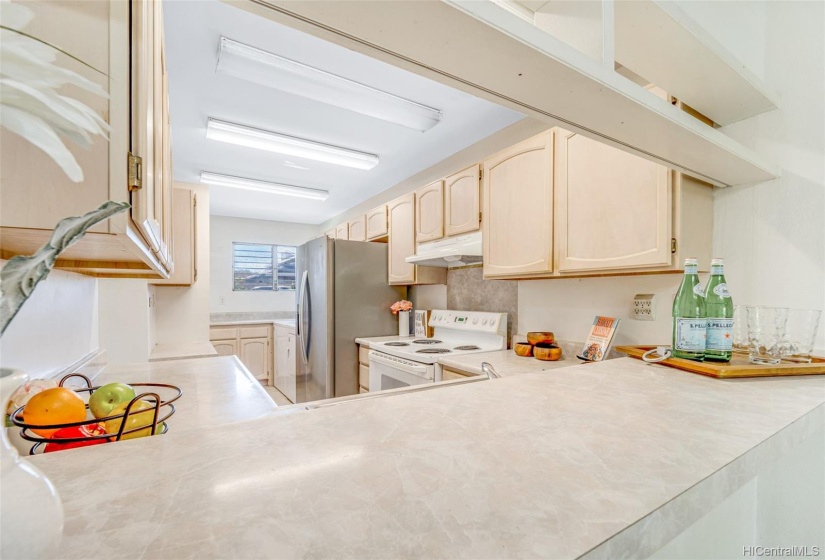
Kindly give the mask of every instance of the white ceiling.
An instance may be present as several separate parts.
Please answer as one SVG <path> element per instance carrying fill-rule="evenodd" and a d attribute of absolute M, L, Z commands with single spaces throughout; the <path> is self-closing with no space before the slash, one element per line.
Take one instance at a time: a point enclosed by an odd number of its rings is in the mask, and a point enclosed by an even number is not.
<path fill-rule="evenodd" d="M 179 1 L 164 3 L 172 127 L 174 175 L 176 181 L 198 183 L 200 172 L 205 171 L 327 190 L 331 196 L 323 202 L 215 186 L 210 187 L 211 213 L 218 215 L 319 224 L 524 117 L 520 114 L 215 0 L 203 0 L 195 2 Z M 221 35 L 442 110 L 442 122 L 424 133 L 215 72 L 219 41 Z M 370 171 L 356 170 L 205 139 L 207 118 L 210 117 L 379 155 L 380 163 Z"/>

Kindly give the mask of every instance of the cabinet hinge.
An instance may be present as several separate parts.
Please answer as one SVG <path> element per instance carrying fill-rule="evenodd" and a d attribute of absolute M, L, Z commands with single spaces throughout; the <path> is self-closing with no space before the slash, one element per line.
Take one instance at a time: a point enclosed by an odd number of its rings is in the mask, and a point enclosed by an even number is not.
<path fill-rule="evenodd" d="M 674 254 L 676 253 L 677 247 L 677 242 L 676 238 L 672 238 L 671 241 L 671 253 Z"/>
<path fill-rule="evenodd" d="M 481 181 L 483 178 L 483 168 L 480 167 L 479 170 L 479 180 Z"/>
<path fill-rule="evenodd" d="M 197 195 L 195 194 L 193 194 L 193 207 L 196 207 L 197 205 Z"/>
<path fill-rule="evenodd" d="M 129 191 L 140 189 L 142 188 L 142 158 L 129 152 L 128 155 L 127 167 L 128 179 L 128 187 Z"/>
<path fill-rule="evenodd" d="M 130 191 L 133 191 L 143 187 L 143 158 L 137 156 L 130 151 L 126 159 L 127 175 L 128 186 Z"/>
<path fill-rule="evenodd" d="M 198 272 L 196 268 L 194 270 L 193 280 L 195 281 L 197 280 Z"/>
<path fill-rule="evenodd" d="M 479 212 L 479 223 L 483 222 L 482 221 L 483 212 L 482 214 L 482 212 Z"/>

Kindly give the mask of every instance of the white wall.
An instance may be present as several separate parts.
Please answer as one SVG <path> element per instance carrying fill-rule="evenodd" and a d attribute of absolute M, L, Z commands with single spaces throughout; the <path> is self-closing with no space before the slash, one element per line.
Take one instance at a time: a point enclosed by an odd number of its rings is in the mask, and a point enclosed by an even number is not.
<path fill-rule="evenodd" d="M 523 334 L 530 331 L 552 331 L 561 340 L 579 342 L 585 339 L 596 315 L 616 317 L 621 320 L 613 345 L 632 344 L 669 344 L 671 337 L 671 313 L 673 298 L 683 278 L 680 274 L 655 275 L 569 279 L 527 280 L 518 283 L 518 333 Z M 638 321 L 630 318 L 632 312 L 633 296 L 639 293 L 651 293 L 655 294 L 656 321 Z M 704 283 L 708 275 L 699 275 Z"/>
<path fill-rule="evenodd" d="M 298 246 L 317 236 L 319 229 L 317 225 L 312 225 L 225 217 L 221 216 L 211 216 L 211 232 L 210 236 L 211 266 L 210 309 L 212 313 L 267 311 L 293 311 L 295 306 L 295 294 L 291 291 L 268 292 L 264 291 L 233 291 L 232 272 L 232 242 L 275 244 Z"/>
<path fill-rule="evenodd" d="M 211 292 L 210 239 L 209 192 L 207 186 L 190 184 L 176 184 L 176 188 L 185 188 L 193 190 L 197 196 L 197 238 L 196 242 L 198 275 L 195 283 L 190 287 L 182 287 L 158 285 L 154 287 L 155 301 L 154 309 L 155 313 L 154 336 L 157 343 L 173 343 L 208 342 L 209 334 L 210 293 Z"/>
<path fill-rule="evenodd" d="M 25 370 L 33 377 L 44 378 L 54 375 L 96 351 L 98 347 L 97 279 L 57 270 L 51 272 L 48 278 L 40 283 L 14 319 L 0 340 L 0 365 Z"/>
<path fill-rule="evenodd" d="M 825 5 L 821 2 L 766 2 L 764 78 L 767 86 L 781 96 L 781 109 L 721 128 L 723 132 L 782 167 L 782 177 L 768 182 L 715 191 L 715 204 L 714 254 L 726 256 L 727 278 L 736 302 L 787 306 L 825 310 L 825 126 L 825 45 L 822 32 L 825 27 Z M 825 351 L 825 318 L 820 325 L 817 347 L 820 353 Z"/>
<path fill-rule="evenodd" d="M 151 290 L 145 279 L 129 279 L 121 278 L 105 279 L 98 280 L 100 347 L 106 350 L 108 362 L 112 364 L 140 362 L 147 362 L 149 353 L 154 345 L 153 319 L 150 307 L 150 296 Z"/>

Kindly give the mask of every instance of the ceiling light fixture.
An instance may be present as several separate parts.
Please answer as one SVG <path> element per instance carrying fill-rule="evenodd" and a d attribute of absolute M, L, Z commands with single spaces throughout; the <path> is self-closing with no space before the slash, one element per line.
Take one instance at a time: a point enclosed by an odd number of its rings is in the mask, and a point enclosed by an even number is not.
<path fill-rule="evenodd" d="M 204 184 L 249 190 L 324 201 L 329 197 L 329 192 L 327 191 L 257 180 L 226 175 L 203 171 L 200 177 L 200 182 Z"/>
<path fill-rule="evenodd" d="M 379 163 L 379 159 L 377 155 L 357 151 L 285 135 L 269 131 L 209 118 L 207 124 L 206 138 L 210 139 L 302 158 L 365 170 L 371 169 Z"/>
<path fill-rule="evenodd" d="M 436 125 L 442 118 L 442 111 L 342 77 L 221 36 L 219 58 L 216 71 L 362 114 L 424 132 Z"/>

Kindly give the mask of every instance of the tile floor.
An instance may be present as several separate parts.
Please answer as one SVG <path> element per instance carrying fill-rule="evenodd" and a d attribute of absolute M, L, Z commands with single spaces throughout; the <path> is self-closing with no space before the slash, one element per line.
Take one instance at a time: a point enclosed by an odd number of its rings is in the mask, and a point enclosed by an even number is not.
<path fill-rule="evenodd" d="M 278 406 L 294 404 L 274 386 L 268 386 L 264 385 L 263 388 Z"/>

